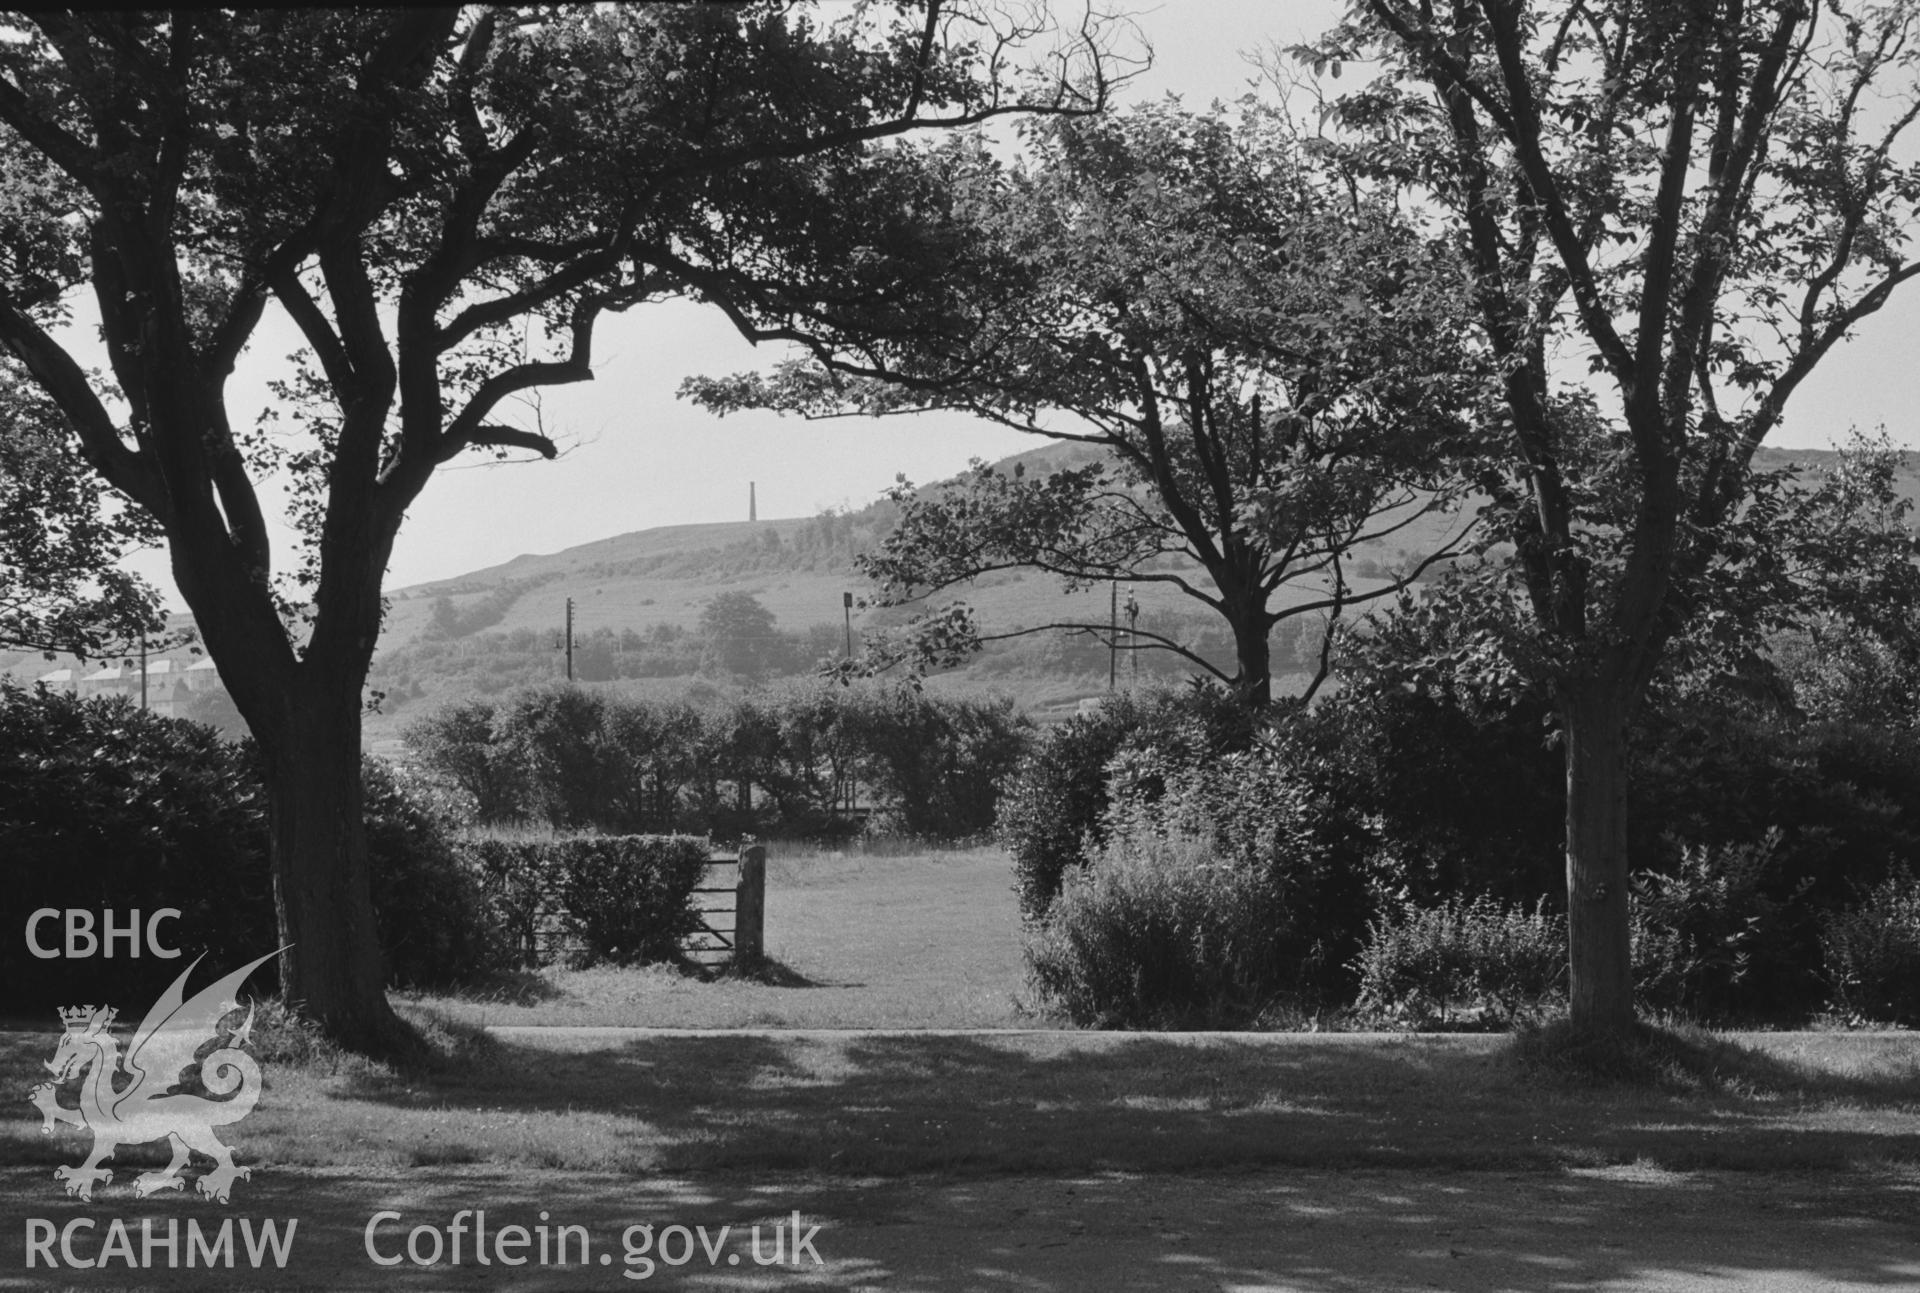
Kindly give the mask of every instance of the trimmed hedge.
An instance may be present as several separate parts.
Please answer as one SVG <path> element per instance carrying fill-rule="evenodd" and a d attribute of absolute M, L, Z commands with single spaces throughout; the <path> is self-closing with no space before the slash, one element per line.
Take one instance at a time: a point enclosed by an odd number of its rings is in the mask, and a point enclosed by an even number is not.
<path fill-rule="evenodd" d="M 982 835 L 992 826 L 999 786 L 1025 750 L 1031 725 L 1008 700 L 929 696 L 905 684 L 863 683 L 844 687 L 819 679 L 785 684 L 724 705 L 645 699 L 561 682 L 519 690 L 499 703 L 468 701 L 443 707 L 415 722 L 405 735 L 421 762 L 467 794 L 482 824 L 538 822 L 563 833 L 589 829 L 611 835 L 686 832 L 732 838 L 773 834 L 818 838 L 842 837 L 850 828 L 837 811 L 848 789 L 856 785 L 879 826 L 923 838 L 956 839 Z"/>
<path fill-rule="evenodd" d="M 570 925 L 585 942 L 585 962 L 625 965 L 678 959 L 682 941 L 700 927 L 701 918 L 691 899 L 708 862 L 705 839 L 651 836 L 581 837 L 556 841 L 551 847 L 562 902 Z"/>
<path fill-rule="evenodd" d="M 390 985 L 414 987 L 441 986 L 482 977 L 497 965 L 507 946 L 503 926 L 490 909 L 471 864 L 461 856 L 453 831 L 454 811 L 442 792 L 410 771 L 368 756 L 362 760 L 363 797 L 373 909 Z"/>
<path fill-rule="evenodd" d="M 683 940 L 701 927 L 701 915 L 692 898 L 708 863 L 708 844 L 703 836 L 579 836 L 546 840 L 473 839 L 465 845 L 466 856 L 481 881 L 490 910 L 520 965 L 534 966 L 546 961 L 539 943 L 544 923 L 557 919 L 559 933 L 580 939 L 579 964 L 630 964 L 678 960 Z"/>
<path fill-rule="evenodd" d="M 158 994 L 195 955 L 205 952 L 211 965 L 236 966 L 277 945 L 267 847 L 266 803 L 251 757 L 207 727 L 158 717 L 121 699 L 88 699 L 0 682 L 0 875 L 12 914 L 0 939 L 0 980 L 8 1007 L 39 1010 L 89 1001 L 133 1006 Z M 23 937 L 26 917 L 37 909 L 86 909 L 98 924 L 105 908 L 124 918 L 137 908 L 143 923 L 155 910 L 171 906 L 182 914 L 158 928 L 162 944 L 183 951 L 181 959 L 129 958 L 123 941 L 111 957 L 40 959 L 31 954 Z M 61 939 L 57 920 L 40 926 L 42 944 Z"/>
<path fill-rule="evenodd" d="M 0 942 L 0 1004 L 37 1011 L 82 1000 L 129 1005 L 156 996 L 194 956 L 205 953 L 211 966 L 236 966 L 277 945 L 265 796 L 252 746 L 226 742 L 211 727 L 143 712 L 122 698 L 87 698 L 0 682 L 0 873 L 18 922 Z M 426 986 L 470 979 L 498 963 L 501 942 L 470 867 L 456 854 L 450 834 L 450 807 L 413 778 L 374 759 L 362 760 L 374 912 L 391 982 Z M 129 957 L 121 941 L 112 957 L 40 959 L 31 955 L 22 933 L 26 915 L 40 908 L 91 910 L 97 925 L 105 908 L 123 919 L 135 908 L 146 918 L 165 906 L 182 913 L 158 929 L 164 945 L 182 950 L 183 958 Z M 274 967 L 271 962 L 255 976 L 259 990 L 272 990 Z M 40 926 L 42 944 L 60 939 L 57 921 Z"/>

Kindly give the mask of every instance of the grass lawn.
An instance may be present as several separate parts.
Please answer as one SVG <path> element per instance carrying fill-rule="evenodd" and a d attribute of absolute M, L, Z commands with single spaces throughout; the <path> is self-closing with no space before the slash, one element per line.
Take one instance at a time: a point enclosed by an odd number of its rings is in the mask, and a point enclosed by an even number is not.
<path fill-rule="evenodd" d="M 1259 1168 L 1561 1171 L 1621 1166 L 1651 1172 L 1780 1170 L 1877 1174 L 1907 1190 L 1920 1182 L 1920 1041 L 1911 1035 L 1745 1034 L 1736 1045 L 1701 1041 L 1689 1071 L 1658 1087 L 1593 1087 L 1540 1076 L 1515 1064 L 1505 1037 L 1397 1037 L 1352 1034 L 1146 1035 L 1059 1032 L 948 1035 L 779 1033 L 473 1039 L 441 1070 L 400 1073 L 337 1055 L 292 1062 L 267 1053 L 265 1095 L 233 1137 L 244 1161 L 317 1168 L 391 1169 L 452 1164 L 638 1174 L 790 1171 L 861 1175 L 1228 1171 Z M 36 1112 L 11 1101 L 0 1124 L 0 1161 L 49 1165 L 75 1158 L 72 1137 L 43 1138 Z M 27 1089 L 51 1046 L 46 1033 L 0 1033 L 0 1089 Z M 165 1160 L 158 1146 L 123 1150 L 115 1164 Z"/>
<path fill-rule="evenodd" d="M 997 848 L 903 854 L 857 851 L 835 852 L 770 845 L 765 936 L 774 969 L 765 982 L 742 980 L 700 981 L 666 969 L 550 969 L 527 977 L 513 990 L 457 996 L 404 997 L 468 1024 L 601 1025 L 708 1028 L 990 1028 L 1032 1026 L 1017 1005 L 1024 988 L 1019 919 L 1008 858 Z"/>
<path fill-rule="evenodd" d="M 1687 1034 L 1670 1044 L 1654 1083 L 1595 1087 L 1528 1065 L 1511 1039 L 1491 1036 L 1132 1034 L 1021 1029 L 1019 927 L 1003 854 L 985 850 L 906 857 L 777 854 L 770 867 L 768 945 L 780 968 L 772 983 L 700 982 L 657 972 L 548 973 L 513 998 L 413 998 L 400 1007 L 436 1039 L 441 1062 L 402 1071 L 339 1054 L 281 1023 L 258 1037 L 266 1085 L 257 1108 L 224 1137 L 255 1175 L 236 1186 L 232 1215 L 302 1217 L 300 1271 L 240 1286 L 417 1289 L 631 1287 L 632 1272 L 601 1265 L 624 1226 L 639 1219 L 768 1225 L 797 1209 L 824 1226 L 820 1269 L 688 1268 L 664 1287 L 976 1290 L 1179 1289 L 1391 1290 L 1571 1287 L 1682 1293 L 1721 1287 L 1850 1290 L 1920 1284 L 1920 1034 Z M 85 1156 L 81 1135 L 44 1136 L 30 1104 L 0 1100 L 0 1239 L 17 1244 L 23 1218 L 228 1216 L 191 1194 L 133 1198 L 132 1173 L 165 1164 L 162 1144 L 123 1147 L 110 1163 L 117 1175 L 89 1204 L 63 1196 L 51 1170 Z M 519 1223 L 547 1214 L 591 1228 L 595 1265 L 534 1272 L 447 1266 L 373 1267 L 362 1229 L 381 1208 L 436 1225 L 477 1206 Z M 53 1031 L 37 1024 L 0 1032 L 0 1089 L 23 1094 L 42 1077 Z M 234 1286 L 183 1268 L 85 1286 L 180 1290 Z M 679 1032 L 480 1031 L 480 1023 L 674 1026 Z M 0 1246 L 0 1289 L 59 1287 L 63 1276 L 24 1271 Z"/>

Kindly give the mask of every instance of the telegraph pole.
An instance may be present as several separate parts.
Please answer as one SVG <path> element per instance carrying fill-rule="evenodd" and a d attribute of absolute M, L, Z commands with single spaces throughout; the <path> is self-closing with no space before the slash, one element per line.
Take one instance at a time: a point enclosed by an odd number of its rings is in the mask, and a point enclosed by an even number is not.
<path fill-rule="evenodd" d="M 565 632 L 566 674 L 567 680 L 571 682 L 574 676 L 573 661 L 573 649 L 574 645 L 573 624 L 574 601 L 569 596 L 566 600 L 565 615 Z"/>
<path fill-rule="evenodd" d="M 1138 691 L 1138 682 L 1139 648 L 1137 638 L 1137 619 L 1140 612 L 1140 606 L 1134 592 L 1130 589 L 1125 609 L 1129 620 L 1129 637 L 1131 678 L 1130 689 Z"/>
<path fill-rule="evenodd" d="M 1117 578 L 1110 580 L 1109 680 L 1109 692 L 1115 690 L 1117 673 L 1117 623 L 1118 615 Z"/>
<path fill-rule="evenodd" d="M 848 591 L 843 593 L 843 608 L 845 624 L 846 659 L 850 661 L 852 657 L 850 616 L 853 603 L 853 594 Z"/>
<path fill-rule="evenodd" d="M 140 634 L 140 667 L 141 671 L 140 690 L 140 706 L 143 711 L 148 710 L 148 650 L 146 633 L 143 629 Z"/>

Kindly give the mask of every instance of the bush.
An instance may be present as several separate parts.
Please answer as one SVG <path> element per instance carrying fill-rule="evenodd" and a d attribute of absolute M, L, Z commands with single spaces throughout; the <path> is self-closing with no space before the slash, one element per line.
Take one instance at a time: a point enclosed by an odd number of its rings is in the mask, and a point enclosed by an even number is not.
<path fill-rule="evenodd" d="M 185 960 L 125 956 L 46 960 L 32 957 L 19 933 L 0 941 L 0 978 L 8 1004 L 37 1010 L 77 1000 L 128 1002 L 158 996 L 192 957 L 205 953 L 211 965 L 238 965 L 277 944 L 264 789 L 251 747 L 224 742 L 210 727 L 142 712 L 122 699 L 90 698 L 0 684 L 0 877 L 21 917 L 40 908 L 143 913 L 173 906 L 182 916 L 159 927 L 164 943 L 182 950 Z M 375 918 L 390 972 L 397 982 L 435 984 L 468 977 L 498 957 L 498 943 L 477 886 L 449 843 L 450 806 L 408 776 L 370 759 L 362 767 Z M 253 980 L 263 992 L 275 985 L 271 962 Z"/>
<path fill-rule="evenodd" d="M 498 824 L 526 817 L 526 788 L 504 746 L 495 742 L 495 707 L 489 702 L 471 699 L 447 704 L 410 724 L 403 737 L 422 764 L 460 788 L 471 800 L 474 815 L 481 824 Z"/>
<path fill-rule="evenodd" d="M 606 825 L 607 808 L 634 779 L 617 743 L 610 739 L 607 729 L 607 702 L 601 694 L 568 682 L 523 689 L 500 707 L 492 734 L 516 782 L 523 787 L 525 811 L 557 830 L 575 830 Z"/>
<path fill-rule="evenodd" d="M 542 922 L 551 904 L 549 893 L 553 883 L 549 865 L 549 841 L 517 840 L 482 837 L 465 840 L 460 847 L 487 903 L 489 919 L 501 932 L 504 959 L 515 968 L 537 966 L 543 963 L 539 941 Z"/>
<path fill-rule="evenodd" d="M 1833 1010 L 1858 1021 L 1912 1025 L 1920 1022 L 1920 882 L 1903 870 L 1873 888 L 1863 903 L 1830 913 L 1822 920 L 1820 939 L 1824 973 Z"/>
<path fill-rule="evenodd" d="M 1032 724 L 1014 711 L 1011 699 L 935 698 L 903 684 L 853 695 L 854 712 L 843 721 L 858 752 L 863 778 L 871 784 L 878 804 L 896 823 L 900 832 L 917 838 L 962 839 L 986 834 L 993 828 L 1001 784 L 1017 768 Z"/>
<path fill-rule="evenodd" d="M 828 838 L 848 828 L 835 809 L 850 786 L 865 785 L 877 807 L 905 833 L 938 840 L 978 836 L 992 826 L 1000 785 L 1025 749 L 1029 725 L 1008 699 L 931 698 L 909 687 L 838 687 L 815 681 L 756 693 L 729 704 L 648 701 L 558 683 L 517 691 L 497 708 L 480 701 L 445 707 L 408 728 L 407 740 L 423 763 L 471 796 L 482 823 L 531 818 L 559 831 L 596 830 L 607 834 L 693 832 L 736 838 L 778 832 Z"/>
<path fill-rule="evenodd" d="M 414 775 L 370 757 L 363 760 L 363 789 L 373 907 L 390 984 L 419 987 L 438 986 L 474 979 L 498 965 L 507 945 L 504 931 L 490 909 L 475 872 L 462 857 L 450 830 L 456 822 L 455 810 L 443 794 Z"/>
<path fill-rule="evenodd" d="M 132 1004 L 155 997 L 203 950 L 213 965 L 237 966 L 275 945 L 275 919 L 268 861 L 265 797 L 249 757 L 205 726 L 158 717 L 119 698 L 88 699 L 0 682 L 0 878 L 8 894 L 9 928 L 0 939 L 0 982 L 9 1005 L 38 1011 L 89 1000 Z M 164 944 L 183 950 L 184 959 L 128 958 L 123 943 L 112 959 L 41 959 L 31 955 L 22 934 L 26 915 L 40 908 L 91 910 L 142 913 L 142 920 L 164 906 L 179 909 L 182 915 L 158 928 Z M 254 981 L 261 991 L 271 990 L 270 965 Z M 58 937 L 54 921 L 40 926 L 42 940 Z"/>
<path fill-rule="evenodd" d="M 1026 953 L 1034 986 L 1077 1022 L 1127 1026 L 1221 1024 L 1247 1020 L 1282 997 L 1302 1004 L 1341 988 L 1342 963 L 1351 953 L 1343 926 L 1363 900 L 1354 877 L 1337 866 L 1318 835 L 1311 803 L 1295 782 L 1258 750 L 1196 761 L 1191 749 L 1170 757 L 1145 749 L 1124 751 L 1113 759 L 1099 844 L 1084 865 L 1072 869 L 1045 914 L 1030 930 Z"/>
<path fill-rule="evenodd" d="M 540 947 L 542 932 L 579 938 L 578 964 L 628 964 L 678 960 L 683 940 L 700 928 L 702 918 L 692 899 L 708 860 L 708 843 L 702 836 L 589 836 L 520 840 L 483 837 L 466 840 L 461 849 L 483 892 L 490 921 L 502 932 L 503 957 L 517 966 L 538 966 L 553 959 Z"/>
<path fill-rule="evenodd" d="M 1203 1026 L 1246 1019 L 1266 1004 L 1280 978 L 1278 933 L 1285 927 L 1266 877 L 1250 866 L 1220 860 L 1208 840 L 1190 835 L 1160 836 L 1149 830 L 1103 847 L 1095 863 L 1070 875 L 1041 924 L 1029 932 L 1025 951 L 1033 988 L 1078 1024 L 1108 1027 Z"/>
<path fill-rule="evenodd" d="M 1252 718 L 1217 691 L 1192 688 L 1109 695 L 1096 710 L 1071 716 L 1034 740 L 1003 785 L 995 823 L 996 832 L 1011 854 L 1023 917 L 1038 920 L 1053 900 L 1068 869 L 1084 860 L 1087 847 L 1101 843 L 1100 825 L 1108 806 L 1108 765 L 1124 750 L 1157 751 L 1170 766 L 1187 766 L 1224 752 L 1245 748 L 1251 739 Z M 1150 797 L 1157 788 L 1142 782 L 1139 789 Z"/>
<path fill-rule="evenodd" d="M 1535 1013 L 1564 991 L 1567 937 L 1564 919 L 1547 911 L 1543 899 L 1530 910 L 1481 895 L 1470 899 L 1455 897 L 1428 908 L 1405 902 L 1375 922 L 1357 965 L 1360 978 L 1359 1007 L 1419 1029 L 1465 1023 L 1505 1025 Z"/>
<path fill-rule="evenodd" d="M 1782 834 L 1774 828 L 1758 843 L 1710 848 L 1699 846 L 1681 848 L 1679 865 L 1670 873 L 1642 872 L 1634 878 L 1631 917 L 1633 970 L 1637 993 L 1644 1008 L 1678 1013 L 1704 1020 L 1763 1014 L 1806 996 L 1797 979 L 1804 977 L 1785 938 L 1794 893 L 1781 900 L 1769 894 Z"/>
<path fill-rule="evenodd" d="M 647 836 L 602 837 L 585 836 L 555 841 L 547 846 L 558 897 L 570 929 L 583 939 L 585 964 L 608 962 L 619 965 L 678 960 L 683 940 L 701 927 L 701 917 L 691 898 L 707 865 L 707 844 L 703 838 Z"/>
<path fill-rule="evenodd" d="M 1216 854 L 1262 878 L 1284 922 L 1274 930 L 1285 972 L 1275 987 L 1299 995 L 1346 1000 L 1352 986 L 1349 963 L 1360 947 L 1373 903 L 1362 871 L 1350 864 L 1351 850 L 1344 823 L 1285 765 L 1272 744 L 1264 741 L 1247 751 L 1198 757 L 1191 748 L 1170 759 L 1150 751 L 1124 751 L 1111 763 L 1109 820 L 1102 828 L 1109 840 L 1138 832 L 1143 813 L 1161 833 L 1186 832 L 1209 841 Z"/>
<path fill-rule="evenodd" d="M 1337 694 L 1309 709 L 1280 712 L 1273 736 L 1277 761 L 1309 789 L 1329 840 L 1338 837 L 1347 864 L 1364 872 L 1374 886 L 1431 907 L 1454 895 L 1486 893 L 1508 902 L 1527 903 L 1563 889 L 1564 769 L 1560 755 L 1545 744 L 1542 710 L 1521 702 L 1506 710 L 1475 709 L 1444 695 L 1385 690 Z"/>

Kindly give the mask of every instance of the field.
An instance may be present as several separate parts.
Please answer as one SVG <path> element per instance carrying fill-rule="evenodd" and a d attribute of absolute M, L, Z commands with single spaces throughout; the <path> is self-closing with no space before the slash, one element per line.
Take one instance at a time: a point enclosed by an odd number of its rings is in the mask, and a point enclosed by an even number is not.
<path fill-rule="evenodd" d="M 764 982 L 741 978 L 701 983 L 664 968 L 637 971 L 552 969 L 528 978 L 518 991 L 412 1000 L 460 1022 L 479 1025 L 554 1024 L 678 1028 L 1006 1028 L 1025 1024 L 1017 1001 L 1024 991 L 1018 914 L 1006 855 L 995 848 L 912 854 L 786 848 L 777 844 L 770 849 L 765 937 L 772 968 Z"/>
<path fill-rule="evenodd" d="M 1647 1083 L 1596 1087 L 1531 1063 L 1509 1038 L 1341 1034 L 1111 1034 L 1041 1030 L 1020 1009 L 1019 930 L 1003 855 L 983 850 L 901 856 L 775 851 L 767 900 L 771 982 L 695 982 L 656 972 L 560 972 L 489 997 L 405 999 L 401 1007 L 436 1039 L 439 1061 L 401 1071 L 339 1054 L 282 1025 L 261 1038 L 266 1094 L 229 1138 L 254 1170 L 226 1212 L 191 1195 L 134 1199 L 127 1169 L 164 1163 L 160 1145 L 121 1150 L 118 1179 L 88 1205 L 61 1195 L 51 1169 L 82 1157 L 81 1137 L 46 1138 L 26 1102 L 10 1102 L 0 1130 L 0 1231 L 13 1246 L 30 1216 L 61 1226 L 80 1218 L 298 1217 L 301 1242 L 285 1272 L 248 1272 L 240 1287 L 574 1288 L 627 1286 L 651 1259 L 619 1245 L 630 1224 L 736 1227 L 715 1261 L 647 1272 L 665 1287 L 961 1289 L 1870 1288 L 1920 1281 L 1920 1048 L 1912 1034 L 1680 1034 Z M 531 1226 L 536 1215 L 583 1226 L 597 1246 L 590 1266 L 520 1271 L 445 1264 L 374 1268 L 363 1235 L 379 1211 L 444 1229 L 462 1208 Z M 817 1232 L 818 1267 L 760 1269 L 742 1237 L 798 1212 Z M 36 1080 L 52 1034 L 25 1023 L 0 1035 L 0 1085 L 22 1092 Z M 141 1272 L 120 1285 L 97 1270 L 85 1287 L 234 1288 L 185 1269 Z M 0 1252 L 0 1288 L 45 1288 L 23 1274 L 14 1249 Z"/>

